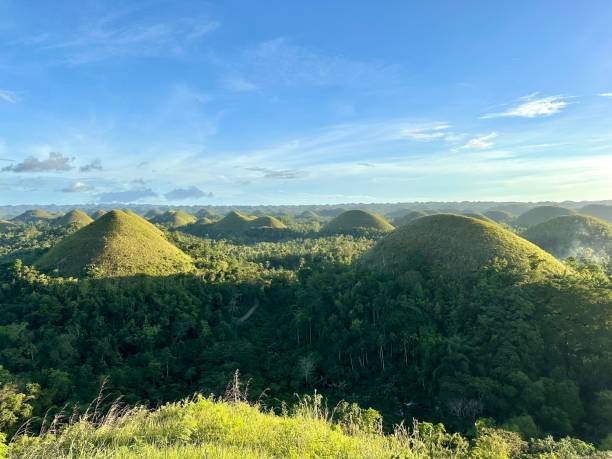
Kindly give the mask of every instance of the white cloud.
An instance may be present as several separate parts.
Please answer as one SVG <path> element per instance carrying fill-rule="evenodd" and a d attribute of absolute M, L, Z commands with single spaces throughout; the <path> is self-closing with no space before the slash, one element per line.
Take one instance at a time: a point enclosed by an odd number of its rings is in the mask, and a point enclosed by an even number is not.
<path fill-rule="evenodd" d="M 89 191 L 93 189 L 92 187 L 91 187 L 87 184 L 81 181 L 76 181 L 61 190 L 62 192 L 69 193 L 77 193 Z"/>
<path fill-rule="evenodd" d="M 4 102 L 11 103 L 13 104 L 18 102 L 19 98 L 17 96 L 15 92 L 7 90 L 0 89 L 0 102 Z"/>
<path fill-rule="evenodd" d="M 604 97 L 611 97 L 612 99 L 612 92 L 607 92 L 605 93 L 600 93 L 599 96 Z"/>
<path fill-rule="evenodd" d="M 537 93 L 521 98 L 521 103 L 503 112 L 492 113 L 482 116 L 483 119 L 503 117 L 516 117 L 533 118 L 552 115 L 558 113 L 568 105 L 566 101 L 567 97 L 561 96 L 553 96 L 538 98 L 536 100 Z"/>
<path fill-rule="evenodd" d="M 440 139 L 445 139 L 450 133 L 446 131 L 451 127 L 446 124 L 432 124 L 434 125 L 411 126 L 400 130 L 400 137 L 416 141 L 428 142 Z"/>
<path fill-rule="evenodd" d="M 491 132 L 490 134 L 479 136 L 471 139 L 464 145 L 460 148 L 467 149 L 485 149 L 490 148 L 495 145 L 491 140 L 495 139 L 499 135 L 495 132 Z"/>

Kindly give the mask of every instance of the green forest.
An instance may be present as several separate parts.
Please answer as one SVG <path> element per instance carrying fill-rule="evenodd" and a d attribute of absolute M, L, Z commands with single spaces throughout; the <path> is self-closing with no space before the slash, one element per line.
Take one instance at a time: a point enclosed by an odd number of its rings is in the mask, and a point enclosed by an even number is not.
<path fill-rule="evenodd" d="M 362 435 L 376 431 L 379 452 L 363 453 L 365 457 L 594 457 L 612 449 L 612 265 L 610 263 L 611 232 L 607 220 L 582 217 L 596 233 L 591 239 L 575 216 L 582 214 L 547 210 L 514 217 L 508 214 L 417 212 L 407 210 L 395 216 L 353 210 L 333 217 L 309 211 L 295 215 L 255 216 L 235 211 L 223 218 L 209 210 L 195 216 L 184 212 L 150 213 L 151 222 L 131 211 L 114 210 L 91 217 L 76 212 L 68 216 L 21 216 L 0 227 L 0 430 L 8 457 L 27 457 L 28 440 L 54 426 L 69 439 L 76 425 L 68 419 L 86 413 L 96 399 L 101 411 L 120 404 L 133 410 L 108 428 L 147 429 L 138 423 L 164 419 L 164 412 L 215 410 L 219 417 L 251 420 L 274 429 L 281 421 L 305 431 L 324 428 L 325 435 L 342 435 L 331 442 L 346 448 L 338 457 L 356 457 Z M 47 457 L 71 457 L 57 436 Z M 170 449 L 175 457 L 198 457 L 204 450 L 180 452 L 180 441 Z M 418 448 L 433 448 L 433 428 L 445 452 L 417 452 Z M 228 384 L 243 385 L 234 403 L 227 399 Z M 267 457 L 291 456 L 293 450 L 269 450 Z M 335 416 L 321 416 L 322 407 L 336 407 Z M 244 457 L 244 451 L 226 451 L 227 457 Z M 410 439 L 400 446 L 398 428 Z M 554 251 L 545 242 L 555 240 Z"/>

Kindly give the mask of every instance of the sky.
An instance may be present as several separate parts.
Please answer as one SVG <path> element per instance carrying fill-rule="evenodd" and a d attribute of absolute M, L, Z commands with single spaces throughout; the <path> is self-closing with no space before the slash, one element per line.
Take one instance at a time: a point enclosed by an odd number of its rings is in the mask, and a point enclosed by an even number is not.
<path fill-rule="evenodd" d="M 220 1 L 42 1 L 0 0 L 0 204 L 138 203 L 199 205 L 320 204 L 324 203 L 489 200 L 499 201 L 598 200 L 612 197 L 612 1 L 518 0 L 510 2 L 438 0 L 424 1 Z"/>

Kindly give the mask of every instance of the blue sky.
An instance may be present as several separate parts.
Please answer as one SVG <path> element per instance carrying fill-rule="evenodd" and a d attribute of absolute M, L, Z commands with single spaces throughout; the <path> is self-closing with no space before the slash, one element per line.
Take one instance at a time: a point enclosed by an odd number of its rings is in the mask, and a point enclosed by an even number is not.
<path fill-rule="evenodd" d="M 0 204 L 49 203 L 142 202 L 166 204 L 297 204 L 431 200 L 575 200 L 612 199 L 612 1 L 579 2 L 566 0 L 497 2 L 485 1 L 320 1 L 298 2 L 276 1 L 171 1 L 0 1 Z"/>

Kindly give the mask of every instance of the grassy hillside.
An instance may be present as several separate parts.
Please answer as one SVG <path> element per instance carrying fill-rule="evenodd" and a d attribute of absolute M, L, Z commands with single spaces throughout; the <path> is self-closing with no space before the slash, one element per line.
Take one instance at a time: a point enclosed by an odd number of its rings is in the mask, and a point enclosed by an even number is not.
<path fill-rule="evenodd" d="M 518 217 L 514 222 L 515 226 L 522 228 L 528 228 L 560 216 L 571 215 L 575 214 L 576 212 L 570 209 L 557 206 L 540 206 L 529 210 Z"/>
<path fill-rule="evenodd" d="M 271 216 L 263 216 L 257 218 L 254 220 L 250 221 L 248 225 L 249 229 L 260 229 L 264 228 L 281 229 L 285 229 L 288 227 L 284 223 L 275 217 Z"/>
<path fill-rule="evenodd" d="M 394 226 L 392 225 L 380 215 L 362 210 L 349 210 L 337 216 L 324 227 L 323 232 L 330 234 L 347 234 L 358 231 L 390 232 L 394 230 Z"/>
<path fill-rule="evenodd" d="M 530 241 L 559 258 L 563 258 L 590 253 L 599 258 L 612 258 L 612 225 L 602 220 L 593 217 L 582 215 L 571 215 L 556 218 L 527 229 L 521 236 Z"/>
<path fill-rule="evenodd" d="M 491 210 L 484 212 L 485 216 L 498 223 L 510 224 L 514 220 L 514 215 L 508 212 L 500 210 Z"/>
<path fill-rule="evenodd" d="M 573 439 L 565 439 L 561 441 L 523 441 L 517 433 L 479 426 L 476 437 L 471 441 L 457 434 L 447 433 L 442 425 L 415 423 L 410 430 L 397 426 L 392 434 L 383 434 L 380 428 L 380 419 L 375 411 L 361 409 L 354 405 L 338 405 L 334 411 L 321 404 L 321 397 L 305 397 L 288 414 L 276 415 L 241 401 L 225 402 L 199 396 L 193 400 L 165 405 L 154 411 L 144 409 L 118 410 L 98 419 L 92 417 L 84 418 L 65 428 L 58 435 L 49 433 L 40 437 L 20 437 L 7 448 L 6 457 L 36 459 L 61 458 L 130 459 L 134 458 L 185 459 L 218 458 L 235 459 L 309 458 L 382 459 L 395 458 L 426 459 L 432 458 L 443 459 L 579 458 L 600 457 L 592 445 Z"/>
<path fill-rule="evenodd" d="M 464 213 L 460 214 L 464 216 L 473 218 L 490 223 L 497 223 L 496 221 L 488 217 L 483 214 L 476 212 L 466 212 Z"/>
<path fill-rule="evenodd" d="M 171 210 L 161 214 L 157 215 L 150 219 L 151 223 L 159 224 L 165 226 L 169 228 L 176 228 L 184 226 L 193 223 L 197 221 L 196 217 L 186 212 L 182 211 Z"/>
<path fill-rule="evenodd" d="M 192 270 L 192 266 L 190 258 L 166 240 L 157 228 L 142 218 L 133 214 L 117 210 L 113 210 L 94 222 L 62 240 L 38 260 L 37 265 L 44 270 L 52 270 L 57 269 L 60 274 L 68 276 L 78 276 L 91 272 L 104 276 L 127 276 L 136 274 L 163 275 Z"/>
<path fill-rule="evenodd" d="M 40 221 L 49 221 L 54 219 L 60 216 L 60 215 L 42 210 L 38 209 L 31 209 L 33 210 L 28 210 L 17 216 L 11 220 L 15 222 L 26 223 L 34 223 Z"/>
<path fill-rule="evenodd" d="M 96 220 L 98 219 L 107 213 L 108 212 L 102 209 L 100 209 L 91 214 L 91 218 L 94 220 Z"/>
<path fill-rule="evenodd" d="M 61 217 L 55 220 L 55 224 L 59 226 L 66 227 L 73 227 L 80 228 L 85 226 L 94 221 L 95 220 L 80 209 L 73 209 Z"/>
<path fill-rule="evenodd" d="M 246 215 L 238 211 L 232 211 L 223 218 L 212 225 L 210 229 L 215 232 L 234 233 L 240 233 L 247 230 L 251 221 L 255 220 L 256 217 Z"/>
<path fill-rule="evenodd" d="M 0 220 L 0 232 L 16 228 L 17 226 L 17 224 L 11 221 L 4 220 Z"/>
<path fill-rule="evenodd" d="M 420 211 L 414 211 L 409 213 L 395 219 L 394 218 L 393 224 L 397 227 L 403 226 L 404 225 L 416 219 L 417 218 L 423 217 L 429 215 L 429 213 L 428 212 Z"/>
<path fill-rule="evenodd" d="M 612 223 L 612 206 L 610 205 L 591 204 L 583 207 L 579 210 L 580 213 L 592 216 Z"/>
<path fill-rule="evenodd" d="M 311 210 L 307 210 L 303 212 L 296 216 L 296 218 L 304 220 L 314 220 L 316 221 L 321 220 L 321 216 Z"/>
<path fill-rule="evenodd" d="M 362 265 L 394 273 L 405 272 L 423 267 L 430 267 L 455 276 L 478 270 L 489 265 L 496 259 L 507 264 L 508 268 L 524 273 L 531 272 L 534 265 L 539 265 L 537 271 L 545 273 L 562 273 L 566 269 L 555 258 L 531 243 L 497 225 L 473 218 L 450 214 L 439 214 L 420 218 L 398 229 L 377 243 L 362 259 Z"/>

